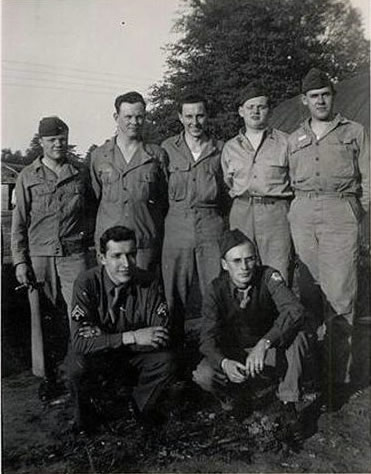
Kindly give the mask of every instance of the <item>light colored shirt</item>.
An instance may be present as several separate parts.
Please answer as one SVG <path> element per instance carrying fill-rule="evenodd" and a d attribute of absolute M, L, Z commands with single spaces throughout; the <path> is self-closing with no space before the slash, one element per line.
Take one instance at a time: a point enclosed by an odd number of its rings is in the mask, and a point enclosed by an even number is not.
<path fill-rule="evenodd" d="M 289 161 L 291 182 L 294 191 L 325 193 L 335 193 L 358 196 L 361 201 L 363 208 L 367 211 L 369 204 L 369 169 L 370 165 L 369 148 L 369 141 L 363 126 L 347 119 L 338 114 L 325 134 L 318 140 L 310 127 L 309 119 L 304 122 L 298 129 L 289 136 Z"/>
<path fill-rule="evenodd" d="M 289 175 L 287 149 L 287 136 L 285 133 L 275 129 L 270 128 L 265 131 L 259 146 L 256 151 L 241 129 L 238 135 L 227 142 L 223 149 L 221 161 L 224 175 L 224 179 L 230 190 L 229 192 L 232 198 L 243 195 L 245 193 L 255 196 L 286 197 L 292 196 L 292 192 L 289 181 Z"/>

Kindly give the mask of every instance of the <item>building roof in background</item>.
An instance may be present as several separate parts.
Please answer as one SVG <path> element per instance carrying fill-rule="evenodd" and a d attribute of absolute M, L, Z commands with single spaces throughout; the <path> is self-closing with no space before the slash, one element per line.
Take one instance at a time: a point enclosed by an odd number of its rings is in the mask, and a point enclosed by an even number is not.
<path fill-rule="evenodd" d="M 364 72 L 352 78 L 342 81 L 335 85 L 336 93 L 335 106 L 335 110 L 347 118 L 360 123 L 369 131 L 370 125 L 370 77 L 369 72 Z M 299 125 L 308 115 L 306 107 L 302 106 L 300 95 L 283 102 L 274 108 L 270 122 L 274 127 L 286 132 L 290 133 L 296 129 Z"/>
<path fill-rule="evenodd" d="M 23 165 L 10 165 L 3 163 L 1 163 L 1 182 L 2 184 L 11 183 L 15 183 L 19 172 L 20 172 L 23 167 Z"/>

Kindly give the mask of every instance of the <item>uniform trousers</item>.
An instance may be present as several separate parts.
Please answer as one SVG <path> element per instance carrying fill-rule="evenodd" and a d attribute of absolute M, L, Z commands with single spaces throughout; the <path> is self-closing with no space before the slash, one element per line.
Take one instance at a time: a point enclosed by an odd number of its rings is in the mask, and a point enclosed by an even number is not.
<path fill-rule="evenodd" d="M 359 205 L 355 198 L 330 197 L 308 193 L 307 197 L 297 197 L 293 202 L 290 210 L 289 217 L 295 249 L 300 261 L 299 283 L 301 298 L 304 305 L 317 312 L 316 317 L 317 325 L 321 325 L 324 319 L 326 327 L 325 343 L 326 351 L 325 370 L 335 383 L 345 383 L 349 375 L 351 338 L 357 293 L 357 275 L 359 216 L 358 211 Z M 318 297 L 323 301 L 318 303 Z M 322 309 L 321 314 L 317 314 Z"/>
<path fill-rule="evenodd" d="M 137 407 L 141 412 L 153 410 L 162 391 L 174 380 L 175 368 L 174 357 L 170 351 L 132 352 L 125 349 L 114 349 L 86 355 L 76 353 L 70 348 L 68 355 L 68 368 L 71 393 L 74 402 L 75 422 L 79 425 L 89 424 L 91 413 L 90 397 L 95 394 L 91 390 L 92 384 L 96 384 L 99 375 L 111 380 L 116 377 L 124 377 L 126 383 L 134 386 L 132 394 Z"/>
<path fill-rule="evenodd" d="M 66 352 L 69 333 L 69 320 L 71 312 L 71 306 L 73 286 L 74 281 L 78 274 L 88 268 L 88 255 L 84 252 L 61 257 L 49 256 L 31 256 L 31 261 L 37 284 L 35 289 L 29 289 L 29 298 L 31 315 L 32 361 L 32 371 L 35 376 L 54 378 L 57 361 L 62 359 Z"/>
<path fill-rule="evenodd" d="M 299 332 L 294 340 L 287 348 L 283 349 L 269 348 L 266 354 L 264 371 L 267 373 L 269 369 L 274 369 L 274 374 L 280 376 L 280 382 L 278 388 L 278 396 L 281 401 L 288 402 L 298 402 L 300 395 L 300 386 L 304 362 L 309 352 L 309 345 L 307 335 L 303 332 Z M 193 373 L 193 380 L 204 390 L 212 393 L 219 398 L 229 394 L 235 394 L 242 390 L 248 390 L 249 380 L 241 384 L 231 383 L 221 369 L 212 365 L 207 358 L 203 358 Z M 246 349 L 241 355 L 239 362 L 244 364 L 247 356 L 251 349 Z"/>
<path fill-rule="evenodd" d="M 272 202 L 263 203 L 258 202 L 251 198 L 242 198 L 236 197 L 233 202 L 230 214 L 230 227 L 232 230 L 237 228 L 251 239 L 256 245 L 259 256 L 262 264 L 270 266 L 279 271 L 287 283 L 289 282 L 289 267 L 292 247 L 289 224 L 287 217 L 289 206 L 288 200 L 284 199 L 272 199 Z"/>

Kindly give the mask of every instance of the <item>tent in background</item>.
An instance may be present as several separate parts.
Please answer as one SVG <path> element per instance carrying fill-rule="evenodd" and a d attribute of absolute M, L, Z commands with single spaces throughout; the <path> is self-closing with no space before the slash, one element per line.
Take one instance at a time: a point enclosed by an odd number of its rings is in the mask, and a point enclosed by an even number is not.
<path fill-rule="evenodd" d="M 361 123 L 368 131 L 370 127 L 370 76 L 368 71 L 346 80 L 342 81 L 335 85 L 336 92 L 335 105 L 335 110 L 340 112 L 344 116 L 349 119 Z M 296 129 L 299 125 L 307 116 L 307 109 L 302 105 L 300 95 L 279 104 L 273 111 L 270 122 L 274 127 L 286 132 L 290 133 Z"/>

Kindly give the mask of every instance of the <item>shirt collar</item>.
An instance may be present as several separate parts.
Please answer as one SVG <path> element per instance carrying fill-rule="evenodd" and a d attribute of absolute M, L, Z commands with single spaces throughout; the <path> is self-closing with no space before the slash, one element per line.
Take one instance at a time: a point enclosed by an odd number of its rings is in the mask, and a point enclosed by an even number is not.
<path fill-rule="evenodd" d="M 104 286 L 107 292 L 108 295 L 109 293 L 112 297 L 114 295 L 114 291 L 116 287 L 121 287 L 119 288 L 125 289 L 126 292 L 131 293 L 132 287 L 132 280 L 127 284 L 117 285 L 112 281 L 107 272 L 104 266 L 103 268 L 103 272 Z"/>

